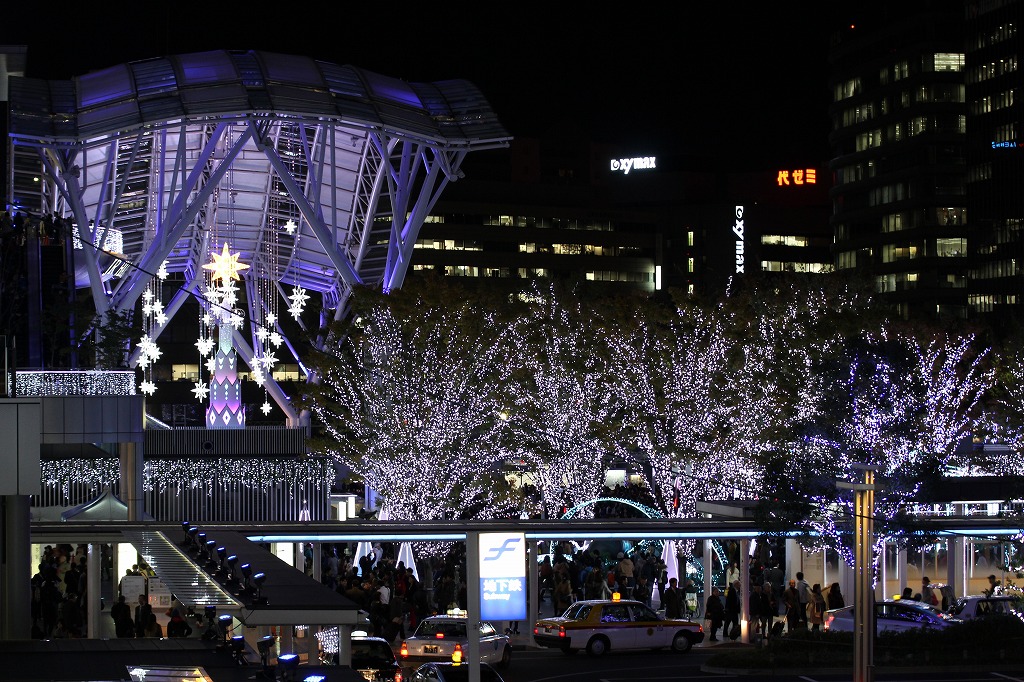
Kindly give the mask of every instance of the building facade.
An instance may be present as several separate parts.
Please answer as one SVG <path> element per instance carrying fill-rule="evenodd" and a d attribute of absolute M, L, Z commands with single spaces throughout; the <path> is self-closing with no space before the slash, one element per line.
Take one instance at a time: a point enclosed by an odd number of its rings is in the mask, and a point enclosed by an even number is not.
<path fill-rule="evenodd" d="M 1024 14 L 1024 5 L 1020 2 L 972 2 L 967 4 L 966 29 L 966 93 L 969 121 L 967 136 L 967 181 L 971 236 L 969 247 L 971 258 L 967 301 L 972 313 L 1002 320 L 1006 312 L 1019 310 L 1021 303 L 1021 264 L 1024 253 L 1024 200 L 1019 185 L 1024 173 L 1024 101 L 1016 97 L 1023 85 L 1019 65 L 1024 39 L 1020 32 Z"/>
<path fill-rule="evenodd" d="M 880 297 L 903 317 L 966 318 L 968 233 L 974 217 L 967 214 L 966 186 L 967 111 L 964 78 L 963 5 L 960 1 L 889 5 L 862 25 L 847 26 L 835 35 L 830 54 L 831 71 L 829 81 L 833 130 L 830 139 L 835 260 L 838 271 L 855 269 L 872 277 Z"/>

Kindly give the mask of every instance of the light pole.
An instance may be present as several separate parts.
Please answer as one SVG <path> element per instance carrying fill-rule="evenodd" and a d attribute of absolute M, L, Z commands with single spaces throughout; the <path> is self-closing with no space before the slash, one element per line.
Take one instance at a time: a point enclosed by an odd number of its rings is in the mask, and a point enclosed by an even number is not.
<path fill-rule="evenodd" d="M 854 514 L 855 536 L 854 559 L 855 586 L 854 601 L 854 645 L 853 682 L 873 682 L 873 647 L 875 632 L 874 592 L 872 588 L 874 571 L 873 540 L 873 529 L 875 478 L 876 467 L 864 464 L 854 464 L 853 469 L 864 472 L 864 483 L 851 483 L 837 480 L 837 488 L 854 490 Z"/>

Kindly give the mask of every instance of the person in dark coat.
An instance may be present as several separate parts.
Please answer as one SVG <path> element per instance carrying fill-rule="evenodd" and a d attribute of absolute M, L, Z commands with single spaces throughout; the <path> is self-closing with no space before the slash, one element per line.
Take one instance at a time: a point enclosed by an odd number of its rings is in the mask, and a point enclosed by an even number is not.
<path fill-rule="evenodd" d="M 134 617 L 134 621 L 136 633 L 136 637 L 141 638 L 146 636 L 145 632 L 149 622 L 149 617 L 152 613 L 152 608 L 148 601 L 148 596 L 144 594 L 140 594 L 138 598 L 138 604 L 135 608 Z"/>
<path fill-rule="evenodd" d="M 172 610 L 171 616 L 166 628 L 166 633 L 168 638 L 185 638 L 190 636 L 193 630 L 186 620 L 182 616 L 179 610 L 176 608 Z"/>
<path fill-rule="evenodd" d="M 682 614 L 683 592 L 677 587 L 677 579 L 673 577 L 669 581 L 669 586 L 665 589 L 662 597 L 665 610 L 665 618 L 681 618 Z"/>
<path fill-rule="evenodd" d="M 775 598 L 774 586 L 770 582 L 765 582 L 762 586 L 759 596 L 760 602 L 758 614 L 759 614 L 761 631 L 765 638 L 769 637 L 774 618 L 777 613 L 777 604 Z"/>
<path fill-rule="evenodd" d="M 120 638 L 125 637 L 134 637 L 134 625 L 131 612 L 131 608 L 127 605 L 124 595 L 119 595 L 116 602 L 111 606 L 110 615 L 114 623 L 116 636 Z"/>
<path fill-rule="evenodd" d="M 761 631 L 761 619 L 760 615 L 762 591 L 761 585 L 755 584 L 751 587 L 748 609 L 749 607 L 749 621 L 752 628 L 753 634 L 759 634 Z"/>
<path fill-rule="evenodd" d="M 720 596 L 720 590 L 716 587 L 712 587 L 711 595 L 708 597 L 705 608 L 705 618 L 710 621 L 710 634 L 709 641 L 718 641 L 717 634 L 718 629 L 722 626 L 725 615 L 725 609 Z"/>
<path fill-rule="evenodd" d="M 783 594 L 783 599 L 786 609 L 786 614 L 787 628 L 789 632 L 793 632 L 801 624 L 802 620 L 800 612 L 803 607 L 800 601 L 796 580 L 790 579 L 788 587 Z M 807 629 L 805 625 L 803 629 Z"/>
<path fill-rule="evenodd" d="M 741 608 L 740 582 L 736 579 L 727 588 L 725 603 L 724 607 L 725 617 L 723 625 L 723 637 L 728 637 L 734 640 L 733 632 L 738 632 L 739 628 L 739 619 Z"/>
<path fill-rule="evenodd" d="M 838 582 L 834 582 L 828 591 L 827 602 L 827 606 L 828 610 L 831 610 L 845 607 L 845 601 L 841 591 L 840 585 Z"/>

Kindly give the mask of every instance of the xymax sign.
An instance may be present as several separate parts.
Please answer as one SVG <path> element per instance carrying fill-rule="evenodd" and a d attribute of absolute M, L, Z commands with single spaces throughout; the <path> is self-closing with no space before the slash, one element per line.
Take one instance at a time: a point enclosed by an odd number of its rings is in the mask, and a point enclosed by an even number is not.
<path fill-rule="evenodd" d="M 622 172 L 624 175 L 629 173 L 631 169 L 656 169 L 656 157 L 640 157 L 624 159 L 613 159 L 610 163 L 610 168 L 612 172 Z"/>

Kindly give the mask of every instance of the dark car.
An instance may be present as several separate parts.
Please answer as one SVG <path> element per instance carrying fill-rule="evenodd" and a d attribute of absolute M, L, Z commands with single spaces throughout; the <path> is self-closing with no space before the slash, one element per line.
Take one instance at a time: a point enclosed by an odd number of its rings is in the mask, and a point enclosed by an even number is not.
<path fill-rule="evenodd" d="M 367 682 L 403 682 L 404 676 L 402 668 L 399 664 L 391 646 L 384 638 L 357 635 L 353 635 L 351 639 L 351 667 L 360 673 Z M 335 663 L 339 662 L 336 652 L 333 657 Z"/>
<path fill-rule="evenodd" d="M 908 630 L 931 629 L 942 629 L 962 622 L 962 621 L 938 610 L 934 606 L 911 600 L 883 600 L 875 603 L 876 632 L 899 632 Z M 854 614 L 852 605 L 843 608 L 826 611 L 824 627 L 826 631 L 854 632 Z"/>
<path fill-rule="evenodd" d="M 413 674 L 412 682 L 466 682 L 469 678 L 470 668 L 465 664 L 457 664 L 449 662 L 431 662 L 419 666 Z M 487 663 L 480 663 L 480 682 L 505 682 L 496 670 Z"/>

